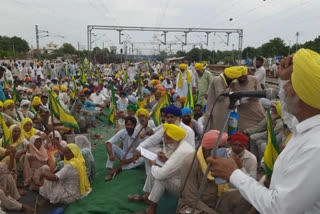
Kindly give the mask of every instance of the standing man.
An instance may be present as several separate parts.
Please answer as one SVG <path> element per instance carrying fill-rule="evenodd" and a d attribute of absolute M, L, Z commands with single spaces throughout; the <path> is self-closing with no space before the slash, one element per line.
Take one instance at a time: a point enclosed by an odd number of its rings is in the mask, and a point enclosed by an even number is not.
<path fill-rule="evenodd" d="M 260 84 L 262 89 L 265 89 L 266 77 L 266 71 L 263 65 L 264 63 L 264 59 L 260 56 L 256 58 L 256 71 L 254 75 L 258 80 Z"/>
<path fill-rule="evenodd" d="M 209 123 L 204 133 L 205 133 L 209 130 L 214 129 L 220 131 L 223 127 L 225 118 L 227 115 L 229 103 L 229 97 L 221 97 L 216 101 L 216 100 L 221 93 L 230 92 L 232 87 L 231 88 L 231 84 L 235 79 L 239 78 L 242 74 L 241 70 L 239 70 L 237 66 L 225 68 L 224 72 L 219 75 L 214 77 L 208 92 L 208 96 L 207 105 L 204 117 L 203 126 L 205 128 L 207 123 L 209 119 Z M 211 116 L 210 114 L 213 107 L 216 102 L 216 104 Z"/>
<path fill-rule="evenodd" d="M 280 154 L 276 160 L 273 169 L 270 186 L 267 188 L 262 185 L 239 169 L 235 161 L 232 159 L 219 158 L 219 157 L 207 159 L 212 165 L 211 171 L 213 175 L 230 181 L 240 192 L 255 208 L 259 212 L 273 214 L 278 213 L 289 214 L 298 214 L 300 213 L 313 214 L 319 213 L 320 201 L 320 190 L 317 188 L 320 184 L 319 164 L 320 160 L 320 146 L 319 142 L 320 128 L 320 86 L 319 82 L 320 76 L 320 55 L 313 51 L 306 49 L 300 49 L 297 53 L 284 59 L 280 66 L 279 75 L 282 80 L 290 80 L 284 85 L 285 93 L 285 102 L 287 106 L 287 111 L 293 114 L 299 122 L 296 126 L 292 136 L 286 147 Z"/>
<path fill-rule="evenodd" d="M 191 89 L 194 90 L 196 86 L 195 79 L 192 72 L 189 71 L 186 64 L 180 64 L 179 67 L 180 71 L 177 76 L 176 83 L 176 94 L 177 92 L 180 96 L 187 96 L 188 92 L 188 85 L 190 84 Z"/>
<path fill-rule="evenodd" d="M 243 131 L 248 128 L 255 126 L 266 117 L 265 111 L 259 99 L 257 98 L 252 97 L 250 98 L 244 98 L 240 99 L 240 104 L 237 108 L 237 109 L 239 116 L 238 127 L 238 131 Z M 247 67 L 243 66 L 239 66 L 240 71 L 241 69 L 242 75 L 235 84 L 233 88 L 233 91 L 254 91 L 261 90 L 261 87 L 259 82 L 256 77 L 255 77 L 251 75 L 248 76 L 248 71 Z"/>
<path fill-rule="evenodd" d="M 213 75 L 208 71 L 204 69 L 204 65 L 201 63 L 197 63 L 196 62 L 195 67 L 197 73 L 196 80 L 197 83 L 196 83 L 198 95 L 198 99 L 196 103 L 197 104 L 205 105 L 207 102 L 207 100 L 208 94 L 207 94 L 213 79 Z"/>

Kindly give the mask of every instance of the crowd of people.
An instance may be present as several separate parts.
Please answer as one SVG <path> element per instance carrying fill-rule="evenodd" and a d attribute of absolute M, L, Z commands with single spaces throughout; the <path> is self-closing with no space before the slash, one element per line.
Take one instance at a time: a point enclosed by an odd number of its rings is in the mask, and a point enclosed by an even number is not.
<path fill-rule="evenodd" d="M 151 63 L 147 62 L 118 65 L 94 65 L 86 60 L 82 62 L 67 62 L 33 61 L 28 63 L 16 61 L 3 62 L 0 68 L 0 101 L 2 136 L 0 151 L 0 193 L 1 209 L 9 211 L 19 211 L 33 212 L 33 208 L 20 201 L 21 195 L 26 194 L 26 188 L 40 193 L 39 207 L 49 203 L 59 203 L 70 204 L 87 196 L 92 191 L 91 187 L 96 175 L 95 164 L 87 128 L 94 127 L 97 120 L 103 121 L 106 129 L 111 125 L 115 125 L 115 133 L 111 138 L 106 140 L 106 182 L 116 178 L 120 170 L 130 170 L 144 165 L 146 177 L 143 189 L 144 194 L 128 195 L 128 201 L 145 203 L 149 206 L 143 213 L 152 214 L 156 213 L 158 204 L 165 191 L 177 197 L 177 213 L 190 213 L 194 207 L 196 213 L 230 213 L 235 214 L 252 213 L 316 213 L 319 208 L 319 191 L 315 190 L 319 180 L 317 176 L 310 176 L 311 171 L 318 169 L 317 164 L 319 146 L 316 142 L 316 137 L 319 132 L 319 55 L 309 50 L 302 49 L 294 55 L 282 60 L 277 71 L 279 77 L 279 96 L 273 100 L 246 97 L 239 99 L 233 112 L 237 122 L 223 126 L 228 112 L 229 98 L 218 96 L 223 93 L 241 91 L 257 91 L 266 88 L 266 72 L 263 66 L 264 61 L 262 57 L 256 57 L 256 72 L 251 74 L 245 66 L 227 67 L 219 76 L 214 76 L 207 65 L 202 63 Z M 270 136 L 268 126 L 269 118 L 267 113 L 271 111 L 271 123 L 275 136 L 280 155 L 273 170 L 273 177 L 265 176 L 263 172 L 265 168 L 264 155 Z M 51 94 L 67 114 L 73 117 L 79 128 L 78 130 L 63 121 L 54 114 L 50 98 Z M 209 163 L 211 164 L 204 190 L 200 196 L 196 207 L 194 203 L 204 175 Z M 216 146 L 219 147 L 216 158 L 209 157 Z M 120 160 L 120 166 L 116 168 L 114 164 L 116 160 Z M 299 177 L 298 170 L 304 175 Z M 220 132 L 222 137 L 218 142 Z"/>

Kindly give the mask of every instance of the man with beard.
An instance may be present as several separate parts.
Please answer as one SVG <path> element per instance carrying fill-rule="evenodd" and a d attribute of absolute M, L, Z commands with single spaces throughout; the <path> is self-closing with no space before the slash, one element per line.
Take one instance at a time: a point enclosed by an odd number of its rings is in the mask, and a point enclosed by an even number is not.
<path fill-rule="evenodd" d="M 183 108 L 181 111 L 182 115 L 182 120 L 184 124 L 190 127 L 194 131 L 195 135 L 195 143 L 196 149 L 200 143 L 200 139 L 203 133 L 202 126 L 200 126 L 196 120 L 192 119 L 192 113 L 191 109 L 187 108 Z"/>
<path fill-rule="evenodd" d="M 25 119 L 23 118 L 28 118 L 32 119 L 36 116 L 29 110 L 31 103 L 29 100 L 22 100 L 20 104 L 20 108 L 17 111 L 18 116 L 20 120 Z"/>
<path fill-rule="evenodd" d="M 204 69 L 204 65 L 201 63 L 197 63 L 196 62 L 195 67 L 197 74 L 196 78 L 197 82 L 196 86 L 197 84 L 198 99 L 196 103 L 199 104 L 204 105 L 207 103 L 208 91 L 212 82 L 213 76 L 210 72 Z"/>
<path fill-rule="evenodd" d="M 250 98 L 244 98 L 240 99 L 240 104 L 237 108 L 237 111 L 239 115 L 238 127 L 238 131 L 242 131 L 248 128 L 254 127 L 255 126 L 262 120 L 266 117 L 266 115 L 263 107 L 259 99 L 259 98 L 252 97 Z M 256 77 L 249 75 L 248 74 L 248 68 L 244 66 L 238 66 L 239 70 L 241 70 L 242 74 L 242 75 L 235 84 L 232 90 L 235 91 L 254 91 L 261 90 L 261 87 Z"/>
<path fill-rule="evenodd" d="M 91 100 L 95 103 L 100 105 L 104 105 L 105 103 L 105 98 L 101 93 L 101 86 L 97 86 L 96 88 L 95 86 L 94 94 L 93 92 L 90 96 L 90 100 Z M 96 110 L 98 110 L 101 108 L 97 108 L 96 106 Z"/>
<path fill-rule="evenodd" d="M 151 120 L 149 120 L 149 114 L 148 110 L 144 109 L 145 108 L 141 108 L 137 110 L 136 115 L 138 119 L 139 123 L 136 127 L 136 132 L 138 133 L 143 127 L 143 131 L 145 132 L 149 132 L 147 131 L 155 128 L 155 125 L 153 121 Z M 140 136 L 144 141 L 146 138 L 146 136 L 141 136 L 140 134 Z"/>
<path fill-rule="evenodd" d="M 196 121 L 203 116 L 203 106 L 200 104 L 195 104 L 194 107 L 194 117 L 193 117 Z"/>
<path fill-rule="evenodd" d="M 180 72 L 178 73 L 176 81 L 176 93 L 179 94 L 180 98 L 182 96 L 187 96 L 188 92 L 188 87 L 190 86 L 191 89 L 195 91 L 196 85 L 195 78 L 193 77 L 193 73 L 187 69 L 187 65 L 185 64 L 180 64 L 179 67 Z"/>
<path fill-rule="evenodd" d="M 133 117 L 129 116 L 125 119 L 125 124 L 126 128 L 119 131 L 110 139 L 106 143 L 106 148 L 108 155 L 107 164 L 106 162 L 106 167 L 109 171 L 105 178 L 106 181 L 110 181 L 115 171 L 113 168 L 115 159 L 117 158 L 121 160 L 120 162 L 122 165 L 122 169 L 130 169 L 138 167 L 144 163 L 144 159 L 140 158 L 134 161 L 133 154 L 140 143 L 142 141 L 138 138 L 134 144 L 131 148 L 126 157 L 126 159 L 122 159 L 124 155 L 127 151 L 133 141 L 134 141 L 135 137 L 134 132 L 137 124 L 137 120 Z M 121 141 L 123 145 L 123 148 L 121 148 L 115 143 Z"/>
<path fill-rule="evenodd" d="M 256 77 L 260 84 L 262 89 L 266 88 L 265 87 L 266 77 L 266 71 L 263 65 L 264 63 L 264 59 L 261 57 L 257 57 L 256 60 L 256 70 L 254 76 Z"/>
<path fill-rule="evenodd" d="M 212 129 L 218 130 L 222 129 L 224 125 L 224 121 L 227 115 L 229 103 L 229 97 L 221 97 L 217 100 L 218 96 L 223 93 L 230 92 L 232 87 L 231 83 L 232 83 L 242 75 L 241 71 L 236 66 L 230 67 L 225 69 L 224 72 L 219 75 L 214 77 L 210 87 L 208 91 L 208 96 L 207 105 L 204 117 L 203 123 L 204 127 L 208 122 L 208 125 L 204 131 L 205 132 Z M 215 107 L 211 115 L 210 113 L 215 103 Z"/>
<path fill-rule="evenodd" d="M 305 213 L 311 214 L 319 213 L 320 201 L 320 190 L 317 188 L 320 184 L 319 164 L 320 160 L 319 152 L 320 152 L 319 136 L 320 132 L 320 85 L 319 81 L 320 77 L 320 55 L 312 50 L 305 49 L 301 49 L 293 55 L 282 60 L 279 71 L 279 75 L 282 80 L 290 80 L 284 85 L 286 110 L 295 116 L 299 122 L 295 127 L 293 135 L 274 163 L 270 186 L 267 188 L 249 176 L 244 173 L 239 169 L 235 160 L 216 157 L 207 159 L 212 164 L 211 171 L 213 175 L 229 180 L 240 192 L 255 208 L 259 213 L 288 213 L 292 214 Z"/>
<path fill-rule="evenodd" d="M 14 121 L 19 122 L 18 116 L 14 105 L 14 101 L 10 99 L 7 99 L 4 103 L 4 113 L 12 118 Z"/>
<path fill-rule="evenodd" d="M 194 149 L 184 139 L 186 135 L 186 131 L 174 124 L 164 124 L 162 129 L 163 133 L 163 140 L 164 146 L 162 150 L 158 154 L 158 159 L 164 162 L 164 166 L 160 167 L 156 165 L 156 161 L 150 161 L 151 168 L 151 172 L 148 176 L 145 185 L 144 190 L 145 194 L 142 196 L 129 196 L 129 200 L 137 201 L 144 200 L 149 203 L 149 207 L 146 209 L 145 213 L 150 214 L 156 214 L 157 205 L 159 201 L 164 193 L 166 191 L 176 196 L 179 196 L 180 190 L 180 171 L 183 165 L 182 164 L 185 157 L 194 151 Z"/>

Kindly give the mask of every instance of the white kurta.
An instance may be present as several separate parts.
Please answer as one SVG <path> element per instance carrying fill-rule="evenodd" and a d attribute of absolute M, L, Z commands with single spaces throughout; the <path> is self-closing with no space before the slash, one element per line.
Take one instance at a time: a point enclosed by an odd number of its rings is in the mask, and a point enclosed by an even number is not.
<path fill-rule="evenodd" d="M 241 193 L 260 213 L 267 214 L 314 214 L 319 213 L 320 207 L 320 191 L 318 187 L 320 186 L 320 154 L 320 146 L 319 142 L 320 128 L 320 114 L 299 123 L 296 127 L 292 137 L 283 151 L 278 157 L 275 164 L 269 190 L 263 186 L 254 179 L 245 174 L 239 169 L 235 170 L 230 177 L 230 181 Z"/>
<path fill-rule="evenodd" d="M 178 85 L 179 81 L 179 74 L 177 75 L 176 82 L 176 92 L 181 96 L 187 96 L 188 92 L 188 88 L 187 77 L 186 70 L 183 74 L 182 72 L 183 87 L 181 88 L 180 89 Z M 193 88 L 191 87 L 196 87 L 195 77 L 194 76 L 192 72 L 193 71 L 189 71 L 190 75 L 192 79 L 192 82 L 191 80 L 190 85 L 191 89 Z"/>
<path fill-rule="evenodd" d="M 258 80 L 260 83 L 261 84 L 265 85 L 266 83 L 266 71 L 264 67 L 262 65 L 261 67 L 257 69 L 254 75 Z"/>

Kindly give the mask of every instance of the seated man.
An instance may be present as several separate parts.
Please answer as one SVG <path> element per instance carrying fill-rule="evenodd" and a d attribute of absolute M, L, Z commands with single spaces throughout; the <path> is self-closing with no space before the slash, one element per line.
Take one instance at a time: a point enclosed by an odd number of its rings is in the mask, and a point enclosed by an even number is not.
<path fill-rule="evenodd" d="M 247 136 L 239 132 L 232 135 L 231 138 L 230 142 L 231 148 L 227 148 L 227 157 L 229 158 L 233 158 L 236 162 L 239 168 L 242 171 L 246 174 L 255 179 L 256 179 L 257 169 L 257 160 L 255 156 L 250 152 L 249 152 L 246 148 L 248 144 L 249 140 Z"/>
<path fill-rule="evenodd" d="M 120 163 L 122 163 L 122 169 L 131 169 L 139 166 L 143 164 L 145 159 L 139 158 L 135 160 L 133 158 L 133 154 L 136 149 L 142 140 L 138 137 L 125 158 L 123 157 L 135 139 L 134 131 L 137 124 L 137 120 L 133 117 L 129 116 L 125 119 L 125 124 L 126 128 L 119 131 L 110 139 L 106 143 L 106 149 L 108 154 L 108 158 L 106 166 L 109 170 L 108 174 L 104 177 L 106 181 L 110 181 L 115 171 L 113 168 L 113 165 L 116 158 L 120 159 Z M 121 148 L 115 144 L 119 141 L 121 141 L 123 145 L 123 148 Z"/>
<path fill-rule="evenodd" d="M 151 168 L 151 172 L 148 176 L 146 182 L 144 189 L 145 195 L 136 197 L 129 197 L 129 199 L 136 200 L 136 198 L 139 202 L 141 196 L 144 200 L 148 198 L 149 206 L 144 213 L 151 214 L 156 214 L 157 204 L 165 191 L 167 191 L 174 195 L 179 196 L 180 190 L 180 172 L 184 158 L 195 150 L 184 140 L 186 133 L 183 129 L 176 125 L 172 124 L 163 124 L 163 137 L 164 147 L 161 152 L 158 152 L 158 158 L 165 164 L 161 167 L 157 166 L 155 161 L 150 161 Z M 146 183 L 150 182 L 149 184 Z"/>
<path fill-rule="evenodd" d="M 184 108 L 181 110 L 182 114 L 182 119 L 183 123 L 193 129 L 193 130 L 195 134 L 195 143 L 196 149 L 200 143 L 200 139 L 202 135 L 203 131 L 202 129 L 202 125 L 200 126 L 198 122 L 194 119 L 192 119 L 192 113 L 191 109 L 187 108 Z"/>
<path fill-rule="evenodd" d="M 197 120 L 203 116 L 203 112 L 202 109 L 203 111 L 203 106 L 200 104 L 195 104 L 194 107 L 194 119 L 197 121 L 199 121 Z"/>
<path fill-rule="evenodd" d="M 25 119 L 23 118 L 28 118 L 32 119 L 36 116 L 29 110 L 31 103 L 29 100 L 22 100 L 20 104 L 20 108 L 17 111 L 18 116 L 20 120 Z"/>
<path fill-rule="evenodd" d="M 148 130 L 153 130 L 151 129 L 155 128 L 155 124 L 154 124 L 153 120 L 149 120 L 149 114 L 148 110 L 144 109 L 145 108 L 141 108 L 137 110 L 136 115 L 138 119 L 139 123 L 136 128 L 137 135 L 140 131 L 140 134 L 142 131 L 146 132 L 148 132 Z M 140 136 L 144 141 L 147 137 L 145 136 Z M 141 129 L 142 129 L 144 130 L 141 131 Z"/>

